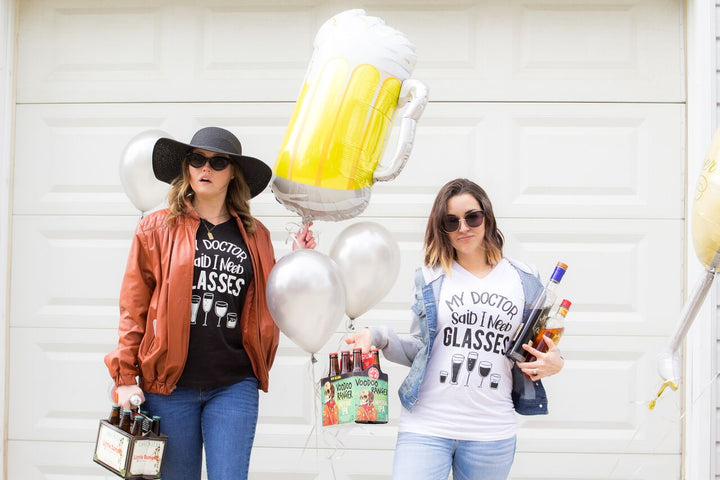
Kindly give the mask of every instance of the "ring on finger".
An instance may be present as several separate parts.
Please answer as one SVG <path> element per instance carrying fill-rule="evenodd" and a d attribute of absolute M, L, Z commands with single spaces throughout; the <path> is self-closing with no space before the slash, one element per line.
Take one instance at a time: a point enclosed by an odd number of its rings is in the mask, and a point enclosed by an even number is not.
<path fill-rule="evenodd" d="M 537 369 L 533 369 L 532 374 L 534 376 L 538 376 L 538 371 Z"/>

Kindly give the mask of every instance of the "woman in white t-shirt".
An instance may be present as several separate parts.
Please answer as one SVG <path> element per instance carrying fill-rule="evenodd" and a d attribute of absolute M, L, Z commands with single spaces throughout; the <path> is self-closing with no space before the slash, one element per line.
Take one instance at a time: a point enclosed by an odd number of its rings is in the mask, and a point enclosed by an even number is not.
<path fill-rule="evenodd" d="M 412 367 L 399 391 L 402 406 L 392 479 L 435 480 L 446 479 L 451 469 L 455 480 L 506 480 L 514 459 L 517 425 L 515 412 L 532 415 L 547 413 L 546 395 L 540 379 L 558 372 L 563 368 L 563 360 L 554 344 L 547 338 L 548 351 L 543 353 L 526 346 L 538 359 L 533 362 L 516 364 L 504 355 L 516 329 L 527 312 L 527 308 L 542 287 L 536 275 L 528 267 L 503 257 L 504 237 L 497 227 L 490 200 L 482 187 L 466 179 L 456 179 L 443 186 L 436 198 L 429 217 L 425 237 L 425 266 L 416 273 L 414 316 L 410 334 L 399 336 L 386 326 L 365 328 L 345 342 L 367 349 L 374 345 L 382 349 L 386 359 Z"/>

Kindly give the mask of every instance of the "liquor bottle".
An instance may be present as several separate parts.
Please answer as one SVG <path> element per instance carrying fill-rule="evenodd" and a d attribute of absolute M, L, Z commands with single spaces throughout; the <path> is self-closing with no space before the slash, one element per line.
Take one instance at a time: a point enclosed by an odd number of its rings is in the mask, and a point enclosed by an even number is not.
<path fill-rule="evenodd" d="M 329 371 L 328 376 L 331 377 L 335 376 L 340 375 L 340 370 L 338 356 L 337 352 L 329 353 Z"/>
<path fill-rule="evenodd" d="M 142 426 L 144 418 L 142 415 L 136 415 L 133 421 L 132 426 L 130 430 L 130 434 L 133 436 L 140 436 L 142 433 Z"/>
<path fill-rule="evenodd" d="M 546 335 L 557 345 L 564 332 L 565 323 L 565 319 L 571 304 L 570 300 L 563 299 L 558 309 L 545 323 L 536 336 L 533 342 L 536 349 L 543 353 L 548 350 L 548 346 L 543 339 Z M 536 357 L 529 352 L 526 352 L 525 361 L 528 362 L 535 361 Z"/>
<path fill-rule="evenodd" d="M 505 355 L 513 360 L 521 362 L 524 361 L 526 352 L 521 345 L 528 344 L 534 347 L 534 341 L 537 334 L 544 324 L 550 312 L 556 301 L 557 297 L 555 290 L 568 268 L 566 264 L 558 262 L 548 282 L 540 294 L 535 300 L 530 308 L 530 313 L 526 322 L 520 324 Z"/>
<path fill-rule="evenodd" d="M 120 416 L 119 425 L 118 423 L 118 428 L 129 433 L 131 428 L 131 411 L 129 410 L 121 409 Z"/>
<path fill-rule="evenodd" d="M 363 369 L 362 364 L 362 348 L 354 348 L 353 350 L 352 367 L 353 365 L 352 372 L 355 373 L 362 373 Z"/>
<path fill-rule="evenodd" d="M 352 360 L 350 356 L 350 350 L 342 350 L 341 353 L 341 374 L 347 374 L 352 372 L 353 368 L 353 364 Z"/>
<path fill-rule="evenodd" d="M 119 424 L 120 420 L 120 406 L 116 405 L 113 405 L 108 420 L 109 423 L 116 426 Z"/>

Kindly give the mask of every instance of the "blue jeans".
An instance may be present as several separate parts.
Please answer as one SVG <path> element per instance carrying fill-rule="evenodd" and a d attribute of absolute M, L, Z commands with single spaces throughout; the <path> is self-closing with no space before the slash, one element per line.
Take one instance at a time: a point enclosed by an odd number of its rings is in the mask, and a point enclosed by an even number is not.
<path fill-rule="evenodd" d="M 146 401 L 143 407 L 149 414 L 161 416 L 161 433 L 166 434 L 168 438 L 162 466 L 162 480 L 200 480 L 201 476 L 203 442 L 205 447 L 208 480 L 247 479 L 250 457 L 256 429 L 258 414 L 258 383 L 256 377 L 249 377 L 231 386 L 208 389 L 186 388 L 179 387 L 168 396 L 146 393 Z"/>
<path fill-rule="evenodd" d="M 436 480 L 447 479 L 451 468 L 454 480 L 506 480 L 513 462 L 516 446 L 516 437 L 497 441 L 464 441 L 400 431 L 398 436 L 393 468 L 393 480 Z"/>

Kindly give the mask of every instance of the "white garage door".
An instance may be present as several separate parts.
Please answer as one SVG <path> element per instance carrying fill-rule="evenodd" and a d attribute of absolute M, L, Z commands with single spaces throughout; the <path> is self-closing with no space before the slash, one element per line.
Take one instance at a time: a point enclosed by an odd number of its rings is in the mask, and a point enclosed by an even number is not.
<path fill-rule="evenodd" d="M 655 358 L 671 331 L 682 304 L 684 233 L 684 134 L 683 9 L 680 0 L 526 0 L 444 1 L 363 1 L 362 7 L 408 35 L 417 45 L 419 60 L 414 76 L 429 85 L 431 100 L 420 123 L 413 154 L 404 172 L 395 181 L 377 186 L 363 219 L 381 223 L 393 232 L 404 254 L 399 279 L 381 304 L 359 319 L 359 325 L 385 323 L 406 331 L 412 272 L 420 260 L 425 218 L 438 187 L 457 175 L 472 178 L 487 188 L 508 241 L 507 254 L 537 265 L 546 278 L 557 259 L 571 265 L 562 292 L 574 302 L 563 347 L 568 362 L 564 374 L 548 379 L 551 415 L 541 418 L 523 418 L 513 478 L 597 479 L 620 478 L 667 480 L 680 478 L 680 408 L 676 397 L 663 402 L 651 413 L 645 406 L 656 388 Z M 131 235 L 139 216 L 119 186 L 118 163 L 123 146 L 138 132 L 158 128 L 186 141 L 200 126 L 221 125 L 237 133 L 247 151 L 273 164 L 310 57 L 315 31 L 327 18 L 356 4 L 326 1 L 159 1 L 30 0 L 20 2 L 10 314 L 8 468 L 10 480 L 115 478 L 90 461 L 98 419 L 108 413 L 107 376 L 101 357 L 116 343 L 117 295 Z M 308 355 L 283 337 L 267 395 L 261 395 L 261 415 L 251 467 L 252 479 L 389 479 L 399 403 L 392 393 L 390 425 L 318 429 L 313 383 L 322 368 L 311 369 Z M 266 192 L 253 201 L 253 210 L 273 231 L 278 257 L 287 252 L 285 224 L 297 220 Z M 318 222 L 322 252 L 350 222 Z M 385 363 L 395 390 L 407 369 Z M 319 355 L 323 368 L 327 352 L 339 345 L 342 328 Z"/>

